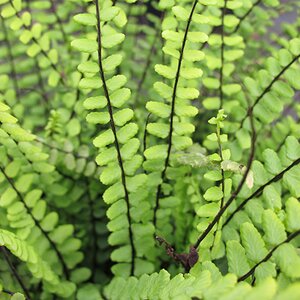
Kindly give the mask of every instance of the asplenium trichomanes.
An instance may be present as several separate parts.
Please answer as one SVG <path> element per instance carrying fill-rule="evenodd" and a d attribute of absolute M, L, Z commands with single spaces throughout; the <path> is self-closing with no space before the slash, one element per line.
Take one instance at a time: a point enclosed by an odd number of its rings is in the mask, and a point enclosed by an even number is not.
<path fill-rule="evenodd" d="M 257 299 L 300 299 L 300 239 L 300 183 L 299 69 L 300 46 L 298 15 L 290 24 L 282 23 L 280 32 L 274 33 L 274 23 L 280 24 L 280 16 L 300 8 L 298 1 L 256 0 L 146 0 L 42 1 L 0 0 L 1 15 L 0 52 L 0 261 L 0 299 L 202 299 L 208 300 Z"/>

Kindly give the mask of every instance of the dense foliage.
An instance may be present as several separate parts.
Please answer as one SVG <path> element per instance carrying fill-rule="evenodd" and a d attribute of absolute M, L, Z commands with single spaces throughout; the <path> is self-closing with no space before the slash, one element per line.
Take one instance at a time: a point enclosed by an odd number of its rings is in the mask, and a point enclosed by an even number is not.
<path fill-rule="evenodd" d="M 111 299 L 192 299 L 218 300 L 259 299 L 300 300 L 300 124 L 300 63 L 299 15 L 291 24 L 283 23 L 280 32 L 274 33 L 274 23 L 280 16 L 300 8 L 300 1 L 255 0 L 32 0 L 0 0 L 1 19 L 0 48 L 0 299 L 69 299 L 88 300 Z"/>

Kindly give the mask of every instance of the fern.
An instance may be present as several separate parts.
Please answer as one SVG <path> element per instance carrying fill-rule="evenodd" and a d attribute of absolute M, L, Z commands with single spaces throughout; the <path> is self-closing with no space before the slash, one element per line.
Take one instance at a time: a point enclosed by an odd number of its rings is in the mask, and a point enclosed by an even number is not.
<path fill-rule="evenodd" d="M 113 251 L 111 255 L 111 259 L 119 263 L 113 267 L 114 274 L 139 274 L 139 264 L 152 270 L 152 264 L 141 259 L 146 253 L 142 250 L 137 254 L 138 245 L 153 243 L 151 235 L 153 231 L 151 224 L 139 224 L 142 216 L 132 217 L 132 212 L 142 207 L 142 203 L 131 204 L 131 197 L 138 193 L 138 189 L 147 182 L 147 174 L 139 174 L 135 175 L 136 171 L 142 164 L 142 157 L 138 154 L 139 142 L 135 137 L 138 130 L 136 123 L 130 122 L 134 115 L 130 108 L 123 108 L 131 93 L 129 89 L 123 87 L 127 78 L 123 75 L 115 75 L 107 79 L 105 73 L 114 71 L 123 57 L 119 54 L 103 57 L 104 49 L 109 49 L 121 43 L 125 35 L 116 32 L 109 24 L 111 20 L 118 26 L 120 21 L 114 19 L 120 12 L 120 8 L 112 6 L 103 6 L 104 22 L 101 18 L 101 9 L 99 4 L 96 0 L 95 6 L 96 10 L 95 14 L 85 15 L 85 18 L 96 20 L 97 28 L 97 42 L 89 39 L 78 39 L 71 44 L 82 52 L 98 52 L 98 66 L 99 75 L 91 78 L 82 78 L 79 84 L 86 88 L 93 89 L 103 86 L 104 95 L 86 98 L 84 104 L 87 109 L 107 108 L 107 112 L 90 112 L 87 116 L 87 121 L 93 124 L 105 124 L 110 123 L 110 128 L 103 132 L 94 139 L 93 144 L 101 150 L 96 159 L 98 165 L 105 167 L 100 177 L 102 183 L 110 186 L 103 195 L 103 200 L 112 207 L 106 212 L 109 219 L 108 228 L 112 232 L 108 241 L 114 246 L 121 247 Z M 78 21 L 83 15 L 77 15 Z M 101 22 L 105 25 L 100 30 Z M 124 230 L 129 232 L 124 237 Z M 112 65 L 114 60 L 118 64 Z M 91 68 L 87 71 L 91 74 Z M 108 146 L 114 143 L 113 147 Z M 91 64 L 97 65 L 93 61 Z"/>
<path fill-rule="evenodd" d="M 0 282 L 0 298 L 7 299 L 203 299 L 207 300 L 258 299 L 299 299 L 300 260 L 299 255 L 300 216 L 299 73 L 300 45 L 298 15 L 289 23 L 281 22 L 282 15 L 291 15 L 300 8 L 298 1 L 282 2 L 275 0 L 162 0 L 158 1 L 144 0 L 45 1 L 0 0 Z"/>

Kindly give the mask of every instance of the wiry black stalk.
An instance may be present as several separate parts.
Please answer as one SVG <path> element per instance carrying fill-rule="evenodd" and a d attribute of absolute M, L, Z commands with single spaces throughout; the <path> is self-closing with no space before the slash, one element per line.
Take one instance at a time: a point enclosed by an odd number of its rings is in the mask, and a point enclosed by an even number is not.
<path fill-rule="evenodd" d="M 166 174 L 166 173 L 169 163 L 171 153 L 172 145 L 173 126 L 175 111 L 176 98 L 177 88 L 180 76 L 181 65 L 182 65 L 184 51 L 187 39 L 187 36 L 194 12 L 198 3 L 198 0 L 195 0 L 193 4 L 185 30 L 181 49 L 175 78 L 171 103 L 170 125 L 169 129 L 168 140 L 168 144 L 167 155 L 165 160 L 163 172 L 162 170 L 161 174 L 161 178 L 162 182 L 164 182 Z M 153 223 L 156 228 L 157 216 L 157 211 L 159 208 L 159 201 L 161 192 L 162 184 L 163 183 L 160 183 L 157 188 L 156 194 L 156 198 L 154 210 L 154 212 Z"/>
<path fill-rule="evenodd" d="M 252 7 L 241 17 L 239 22 L 237 26 L 232 33 L 236 33 L 243 22 L 250 14 L 252 11 L 254 7 L 258 5 L 261 0 L 256 1 L 259 2 L 257 3 L 255 3 L 253 7 Z M 207 46 L 208 42 L 205 42 L 200 49 L 201 50 L 202 50 Z M 214 27 L 211 31 L 210 33 L 212 33 L 216 32 L 218 27 Z"/>
<path fill-rule="evenodd" d="M 76 96 L 74 104 L 72 107 L 71 113 L 69 118 L 68 121 L 69 121 L 74 117 L 76 113 L 75 111 L 75 107 L 78 102 L 79 101 L 81 92 L 79 87 L 77 84 L 76 91 Z M 80 76 L 78 82 L 80 82 L 80 81 L 84 76 L 85 75 L 81 72 L 80 71 Z M 88 61 L 93 57 L 91 56 L 93 55 L 89 54 L 86 61 Z M 115 5 L 117 1 L 115 1 L 117 0 L 113 1 L 112 6 L 116 6 Z M 104 25 L 107 24 L 107 20 L 106 22 L 105 20 Z"/>
<path fill-rule="evenodd" d="M 75 107 L 78 102 L 79 101 L 81 92 L 79 87 L 77 84 L 76 91 L 76 99 L 73 106 L 72 107 L 71 113 L 69 118 L 68 121 L 69 121 L 74 117 L 76 112 L 75 111 Z M 80 71 L 80 76 L 78 82 L 80 82 L 80 81 L 84 76 L 85 75 L 81 72 Z M 92 56 L 90 53 L 89 56 L 88 56 L 86 61 L 89 61 L 92 57 Z M 113 1 L 112 6 L 115 6 L 117 1 L 118 0 L 114 0 L 116 1 Z M 107 20 L 106 22 L 105 20 L 104 25 L 107 24 Z"/>
<path fill-rule="evenodd" d="M 121 178 L 124 191 L 125 195 L 125 200 L 127 207 L 127 217 L 129 224 L 129 235 L 131 250 L 131 275 L 134 275 L 134 270 L 135 264 L 134 260 L 136 255 L 136 251 L 133 240 L 133 235 L 131 217 L 130 208 L 129 193 L 127 187 L 126 180 L 126 176 L 123 164 L 123 161 L 120 149 L 119 141 L 118 141 L 116 128 L 114 120 L 113 111 L 112 106 L 104 73 L 102 62 L 102 54 L 101 31 L 101 23 L 99 3 L 98 0 L 95 0 L 97 21 L 97 31 L 98 53 L 98 59 L 99 67 L 100 71 L 99 72 L 101 80 L 102 80 L 104 93 L 107 101 L 107 106 L 110 117 L 110 124 L 114 137 L 118 160 L 119 166 L 121 170 Z"/>
<path fill-rule="evenodd" d="M 250 112 L 252 113 L 254 108 L 267 93 L 270 92 L 270 91 L 272 87 L 280 78 L 300 57 L 300 55 L 297 55 L 297 56 L 293 58 L 293 60 L 280 71 L 273 79 L 270 83 L 264 90 L 256 99 L 251 107 L 249 108 L 247 113 L 241 122 L 240 128 L 242 127 L 244 122 L 249 116 Z"/>
<path fill-rule="evenodd" d="M 268 261 L 272 256 L 275 251 L 282 245 L 286 243 L 288 243 L 293 239 L 300 235 L 300 230 L 297 231 L 289 235 L 286 240 L 275 246 L 261 261 L 256 264 L 245 274 L 238 278 L 238 282 L 246 280 L 249 276 L 253 275 L 257 267 L 263 263 L 264 262 Z"/>
<path fill-rule="evenodd" d="M 18 292 L 13 292 L 4 288 L 3 288 L 1 292 L 6 294 L 12 296 Z M 30 298 L 25 297 L 25 300 L 30 300 Z"/>
<path fill-rule="evenodd" d="M 230 222 L 230 221 L 237 212 L 243 209 L 244 206 L 252 199 L 257 197 L 262 193 L 265 188 L 271 184 L 280 180 L 284 175 L 287 172 L 292 168 L 299 164 L 300 162 L 300 158 L 299 158 L 296 160 L 281 172 L 275 176 L 266 183 L 260 187 L 252 194 L 243 201 L 230 215 L 224 224 L 224 226 Z"/>
<path fill-rule="evenodd" d="M 286 140 L 288 137 L 289 136 L 290 136 L 292 132 L 291 131 L 290 129 L 287 134 L 286 134 L 284 138 L 281 142 L 282 143 L 278 144 L 277 148 L 275 150 L 276 153 L 278 153 L 283 145 L 284 145 Z"/>
<path fill-rule="evenodd" d="M 259 5 L 262 0 L 257 0 L 249 9 L 240 19 L 238 24 L 232 33 L 236 33 L 239 29 L 242 23 L 253 10 L 257 5 Z"/>
<path fill-rule="evenodd" d="M 45 237 L 48 241 L 55 252 L 60 262 L 61 262 L 66 279 L 69 279 L 69 271 L 67 266 L 62 255 L 55 244 L 51 239 L 48 234 L 41 226 L 39 222 L 33 215 L 30 209 L 27 205 L 22 195 L 16 187 L 14 183 L 11 178 L 7 175 L 4 169 L 0 166 L 0 170 L 3 174 L 5 177 L 7 181 L 14 190 L 23 204 L 26 209 L 27 212 L 33 220 L 35 224 L 41 231 Z"/>
<path fill-rule="evenodd" d="M 45 58 L 49 61 L 52 68 L 59 74 L 60 74 L 60 79 L 65 86 L 66 84 L 65 78 L 61 75 L 63 75 L 62 72 L 59 71 L 56 65 L 51 62 L 51 60 L 46 52 L 42 49 L 41 48 L 41 52 Z M 31 26 L 28 26 L 24 24 L 22 24 L 22 28 L 23 26 L 26 30 L 31 31 Z M 39 45 L 39 44 L 38 40 L 34 37 L 32 37 L 32 41 L 36 44 Z M 22 19 L 21 14 L 20 16 L 19 12 L 16 12 L 17 17 L 20 19 Z M 13 8 L 14 6 L 12 0 L 9 0 L 10 3 Z"/>
<path fill-rule="evenodd" d="M 292 100 L 292 104 L 291 102 L 283 111 L 280 117 L 279 117 L 269 125 L 271 125 L 271 127 L 267 132 L 266 134 L 272 135 L 272 129 L 277 128 L 273 125 L 275 124 L 275 125 L 281 121 L 282 121 L 282 119 L 286 118 L 287 114 L 287 112 L 289 109 L 293 110 L 294 108 L 295 102 L 296 101 Z M 276 149 L 273 151 L 278 152 L 284 144 L 286 140 L 286 138 L 292 134 L 292 130 L 290 128 L 280 143 L 278 143 Z M 299 117 L 296 115 L 297 116 L 293 116 L 297 124 L 299 121 Z M 263 131 L 264 131 L 265 128 L 261 128 L 260 133 Z M 261 141 L 264 142 L 264 140 Z"/>
<path fill-rule="evenodd" d="M 16 293 L 11 291 L 10 291 L 6 289 L 3 289 L 2 292 L 7 294 L 11 296 L 12 296 Z"/>
<path fill-rule="evenodd" d="M 8 265 L 13 275 L 16 279 L 23 290 L 28 300 L 32 300 L 31 299 L 29 291 L 25 285 L 21 277 L 18 273 L 18 272 L 13 264 L 10 259 L 9 256 L 8 252 L 5 247 L 1 246 L 0 245 L 0 250 L 2 253 L 4 257 L 4 258 Z"/>

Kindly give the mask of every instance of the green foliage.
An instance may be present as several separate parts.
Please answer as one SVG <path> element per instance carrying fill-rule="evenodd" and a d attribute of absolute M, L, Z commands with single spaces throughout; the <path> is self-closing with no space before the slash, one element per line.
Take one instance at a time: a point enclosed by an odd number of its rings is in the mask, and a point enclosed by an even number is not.
<path fill-rule="evenodd" d="M 299 96 L 300 59 L 299 16 L 291 23 L 274 24 L 280 21 L 280 15 L 300 8 L 298 1 L 283 3 L 273 0 L 159 0 L 120 0 L 45 1 L 0 0 L 0 230 L 0 299 L 75 299 L 81 300 L 120 299 L 200 299 L 209 300 L 256 299 L 295 300 L 300 298 L 300 155 Z M 281 34 L 273 33 L 276 26 L 281 28 Z"/>

